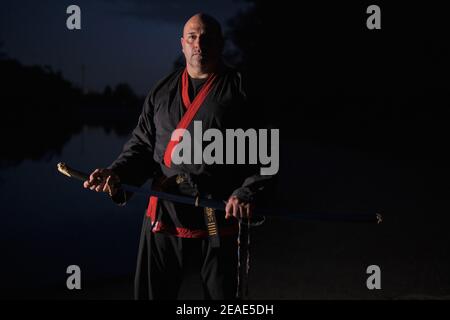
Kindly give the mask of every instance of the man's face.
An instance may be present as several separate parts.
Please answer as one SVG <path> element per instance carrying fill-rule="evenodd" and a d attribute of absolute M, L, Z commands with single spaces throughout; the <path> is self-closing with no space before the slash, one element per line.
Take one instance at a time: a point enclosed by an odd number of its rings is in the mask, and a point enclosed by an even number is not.
<path fill-rule="evenodd" d="M 194 68 L 203 68 L 215 63 L 216 63 L 221 54 L 222 44 L 221 36 L 215 30 L 211 30 L 200 18 L 194 17 L 189 20 L 184 27 L 183 36 L 181 39 L 182 48 L 187 64 Z"/>

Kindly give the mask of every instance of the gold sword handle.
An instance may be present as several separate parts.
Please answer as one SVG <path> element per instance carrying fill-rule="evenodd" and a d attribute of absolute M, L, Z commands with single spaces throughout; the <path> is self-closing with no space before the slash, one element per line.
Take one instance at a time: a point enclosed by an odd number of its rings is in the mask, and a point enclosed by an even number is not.
<path fill-rule="evenodd" d="M 89 175 L 83 172 L 71 168 L 64 163 L 61 162 L 57 164 L 57 170 L 61 173 L 69 177 L 77 179 L 83 181 L 89 180 Z"/>

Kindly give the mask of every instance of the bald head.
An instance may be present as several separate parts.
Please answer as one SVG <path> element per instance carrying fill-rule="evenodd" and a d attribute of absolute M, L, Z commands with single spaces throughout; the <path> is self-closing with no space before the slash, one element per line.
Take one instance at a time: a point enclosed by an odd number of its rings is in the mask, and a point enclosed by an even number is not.
<path fill-rule="evenodd" d="M 216 67 L 221 55 L 223 48 L 223 37 L 220 23 L 210 15 L 199 13 L 189 19 L 184 26 L 183 31 L 183 37 L 181 38 L 182 50 L 185 56 L 188 71 L 191 76 L 196 73 L 208 73 L 214 71 L 213 69 Z"/>
<path fill-rule="evenodd" d="M 221 26 L 219 22 L 213 17 L 207 14 L 201 13 L 197 13 L 188 20 L 185 24 L 183 30 L 183 36 L 185 36 L 188 29 L 189 30 L 190 30 L 195 27 L 201 25 L 210 33 L 211 33 L 216 37 L 222 40 L 223 38 Z"/>

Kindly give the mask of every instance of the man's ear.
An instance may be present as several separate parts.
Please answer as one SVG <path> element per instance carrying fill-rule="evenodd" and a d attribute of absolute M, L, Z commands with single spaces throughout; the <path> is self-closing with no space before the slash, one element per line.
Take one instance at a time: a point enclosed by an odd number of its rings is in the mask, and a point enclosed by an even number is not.
<path fill-rule="evenodd" d="M 182 47 L 182 51 L 184 54 L 184 38 L 182 37 L 181 36 L 180 41 Z"/>

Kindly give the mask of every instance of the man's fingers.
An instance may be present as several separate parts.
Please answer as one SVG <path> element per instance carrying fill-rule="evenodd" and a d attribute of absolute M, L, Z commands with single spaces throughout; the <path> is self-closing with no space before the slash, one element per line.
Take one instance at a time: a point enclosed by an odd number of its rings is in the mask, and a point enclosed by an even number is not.
<path fill-rule="evenodd" d="M 83 185 L 84 187 L 97 192 L 108 192 L 111 196 L 117 191 L 117 187 L 120 182 L 118 177 L 111 170 L 102 168 L 97 168 L 90 174 L 88 180 L 84 181 Z"/>
<path fill-rule="evenodd" d="M 225 217 L 227 219 L 231 216 L 232 216 L 238 219 L 247 218 L 251 218 L 253 211 L 254 206 L 253 203 L 245 202 L 241 201 L 239 198 L 235 197 L 230 197 L 230 198 L 227 203 L 225 209 L 226 214 Z"/>
<path fill-rule="evenodd" d="M 111 176 L 110 174 L 107 178 L 105 183 L 102 189 L 103 192 L 107 192 L 111 193 L 111 189 L 110 182 Z"/>
<path fill-rule="evenodd" d="M 238 216 L 238 209 L 239 211 L 237 203 L 234 200 L 232 203 L 232 208 L 233 210 L 232 215 L 237 218 Z"/>
<path fill-rule="evenodd" d="M 231 209 L 232 205 L 232 202 L 229 200 L 226 205 L 225 210 L 226 214 L 225 217 L 227 220 L 230 216 L 231 218 L 232 213 L 230 209 Z"/>
<path fill-rule="evenodd" d="M 105 174 L 104 169 L 96 169 L 90 176 L 89 183 L 98 185 L 100 183 L 104 183 L 105 178 Z"/>
<path fill-rule="evenodd" d="M 98 184 L 97 185 L 95 189 L 96 193 L 97 192 L 103 191 L 102 190 L 105 184 L 102 180 L 102 182 Z"/>
<path fill-rule="evenodd" d="M 100 170 L 99 169 L 95 169 L 91 174 L 89 177 L 89 182 L 91 183 L 95 181 L 99 175 Z"/>
<path fill-rule="evenodd" d="M 245 209 L 242 205 L 238 204 L 238 210 L 239 208 L 238 212 L 239 216 L 236 218 L 240 219 L 238 218 L 244 218 L 246 216 Z"/>
<path fill-rule="evenodd" d="M 115 185 L 114 179 L 112 175 L 109 175 L 107 179 L 103 188 L 103 189 L 104 192 L 108 192 L 111 197 L 116 191 L 117 189 L 116 183 Z"/>

